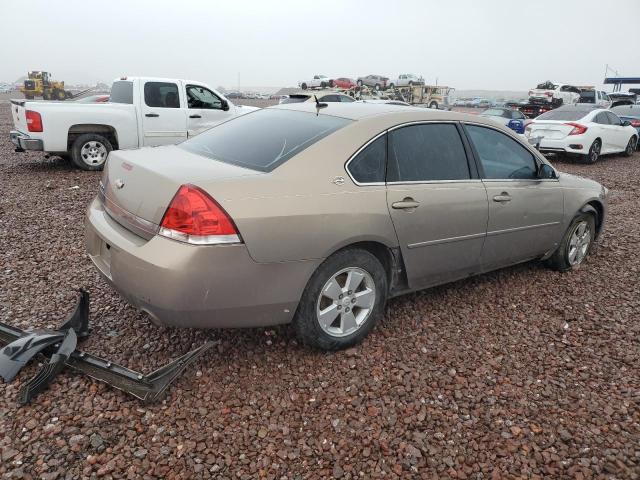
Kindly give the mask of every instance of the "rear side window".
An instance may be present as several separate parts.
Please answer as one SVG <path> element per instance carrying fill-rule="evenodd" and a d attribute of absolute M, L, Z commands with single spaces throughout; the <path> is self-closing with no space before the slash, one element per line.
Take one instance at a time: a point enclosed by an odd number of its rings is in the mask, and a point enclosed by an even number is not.
<path fill-rule="evenodd" d="M 399 128 L 389 133 L 389 160 L 387 178 L 389 182 L 429 181 L 470 179 L 470 173 L 465 151 L 457 127 L 452 124 L 421 124 Z"/>
<path fill-rule="evenodd" d="M 114 103 L 129 104 L 133 104 L 133 82 L 129 81 L 117 81 L 112 84 L 111 92 L 110 93 L 109 102 Z"/>
<path fill-rule="evenodd" d="M 537 179 L 537 172 L 535 157 L 526 148 L 508 136 L 493 129 L 467 124 L 466 128 L 477 152 L 484 171 L 484 178 L 489 179 Z"/>
<path fill-rule="evenodd" d="M 348 170 L 352 177 L 359 183 L 376 183 L 385 181 L 385 175 L 387 151 L 387 135 L 383 135 L 372 142 L 355 156 L 348 166 Z"/>
<path fill-rule="evenodd" d="M 144 87 L 144 97 L 146 105 L 150 107 L 163 108 L 180 108 L 178 89 L 177 85 L 173 83 L 157 82 L 147 82 Z"/>
<path fill-rule="evenodd" d="M 269 172 L 318 141 L 350 123 L 352 120 L 326 115 L 318 115 L 314 113 L 283 110 L 273 108 L 260 110 L 240 116 L 216 126 L 178 145 L 178 147 L 199 155 L 215 160 L 265 172 Z"/>
<path fill-rule="evenodd" d="M 285 98 L 283 98 L 280 103 L 282 104 L 297 103 L 301 103 L 306 101 L 306 100 L 310 97 L 306 95 L 304 96 L 298 96 L 292 95 Z"/>
<path fill-rule="evenodd" d="M 343 103 L 350 103 L 355 101 L 355 99 L 349 96 L 345 95 L 340 95 L 340 101 Z"/>
<path fill-rule="evenodd" d="M 621 121 L 618 116 L 610 112 L 602 112 L 606 114 L 608 118 L 611 125 L 619 126 L 621 125 Z"/>
<path fill-rule="evenodd" d="M 594 119 L 593 121 L 596 123 L 604 125 L 610 125 L 609 120 L 605 112 L 600 112 L 602 113 L 597 114 Z"/>

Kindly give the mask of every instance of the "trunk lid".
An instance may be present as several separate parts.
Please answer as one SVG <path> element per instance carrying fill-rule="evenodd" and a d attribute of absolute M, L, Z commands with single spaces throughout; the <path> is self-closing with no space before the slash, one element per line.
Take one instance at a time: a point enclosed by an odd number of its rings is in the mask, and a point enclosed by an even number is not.
<path fill-rule="evenodd" d="M 200 185 L 205 182 L 209 185 L 212 180 L 224 180 L 263 173 L 221 162 L 194 154 L 176 146 L 165 147 L 149 147 L 136 150 L 114 151 L 110 153 L 101 182 L 101 190 L 106 209 L 110 216 L 124 227 L 145 238 L 149 238 L 155 234 L 169 204 L 181 185 L 186 184 Z"/>
<path fill-rule="evenodd" d="M 530 137 L 536 137 L 541 136 L 550 139 L 563 139 L 575 128 L 563 121 L 550 121 L 535 121 L 529 124 L 530 128 Z"/>

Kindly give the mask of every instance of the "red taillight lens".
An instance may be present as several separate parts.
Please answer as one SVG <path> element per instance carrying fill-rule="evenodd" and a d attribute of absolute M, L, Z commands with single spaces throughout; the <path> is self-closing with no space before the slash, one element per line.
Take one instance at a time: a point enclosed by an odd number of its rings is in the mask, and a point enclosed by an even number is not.
<path fill-rule="evenodd" d="M 199 244 L 237 243 L 241 241 L 236 227 L 232 220 L 220 205 L 204 191 L 193 185 L 182 185 L 172 200 L 163 217 L 160 228 L 159 234 L 172 239 L 189 243 Z"/>
<path fill-rule="evenodd" d="M 587 131 L 587 127 L 583 125 L 575 123 L 567 123 L 565 124 L 573 127 L 573 128 L 569 133 L 568 135 L 579 135 L 583 134 Z"/>
<path fill-rule="evenodd" d="M 27 126 L 29 132 L 42 132 L 43 130 L 41 115 L 37 112 L 29 110 L 26 110 L 25 115 Z"/>
<path fill-rule="evenodd" d="M 634 119 L 630 121 L 631 126 L 636 127 L 636 128 L 640 127 L 640 120 Z"/>

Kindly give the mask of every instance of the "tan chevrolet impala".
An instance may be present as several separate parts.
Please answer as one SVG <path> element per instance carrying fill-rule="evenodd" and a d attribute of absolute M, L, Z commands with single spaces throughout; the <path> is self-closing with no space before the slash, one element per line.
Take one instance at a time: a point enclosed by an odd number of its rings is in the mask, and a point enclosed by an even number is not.
<path fill-rule="evenodd" d="M 110 152 L 99 193 L 87 211 L 86 240 L 89 255 L 102 274 L 130 303 L 148 313 L 157 324 L 201 328 L 265 326 L 292 322 L 302 342 L 325 349 L 338 349 L 355 344 L 373 328 L 391 297 L 534 259 L 544 260 L 562 272 L 580 266 L 603 226 L 606 210 L 606 189 L 594 181 L 558 172 L 538 153 L 508 129 L 476 116 L 403 106 L 360 103 L 304 104 L 274 106 L 227 121 L 177 146 Z"/>

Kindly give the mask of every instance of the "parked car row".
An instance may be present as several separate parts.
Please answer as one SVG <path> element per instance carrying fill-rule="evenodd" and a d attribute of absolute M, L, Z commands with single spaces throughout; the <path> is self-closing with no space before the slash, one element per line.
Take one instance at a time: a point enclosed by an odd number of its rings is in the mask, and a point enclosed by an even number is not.
<path fill-rule="evenodd" d="M 379 90 L 385 90 L 388 88 L 412 86 L 413 85 L 424 85 L 424 78 L 415 74 L 407 73 L 403 73 L 392 79 L 388 77 L 374 74 L 359 77 L 355 80 L 350 78 L 344 77 L 331 78 L 325 75 L 318 74 L 307 80 L 303 80 L 297 83 L 303 90 L 317 88 L 323 89 L 329 87 L 336 87 L 344 89 L 349 89 L 358 86 L 365 86 Z"/>

